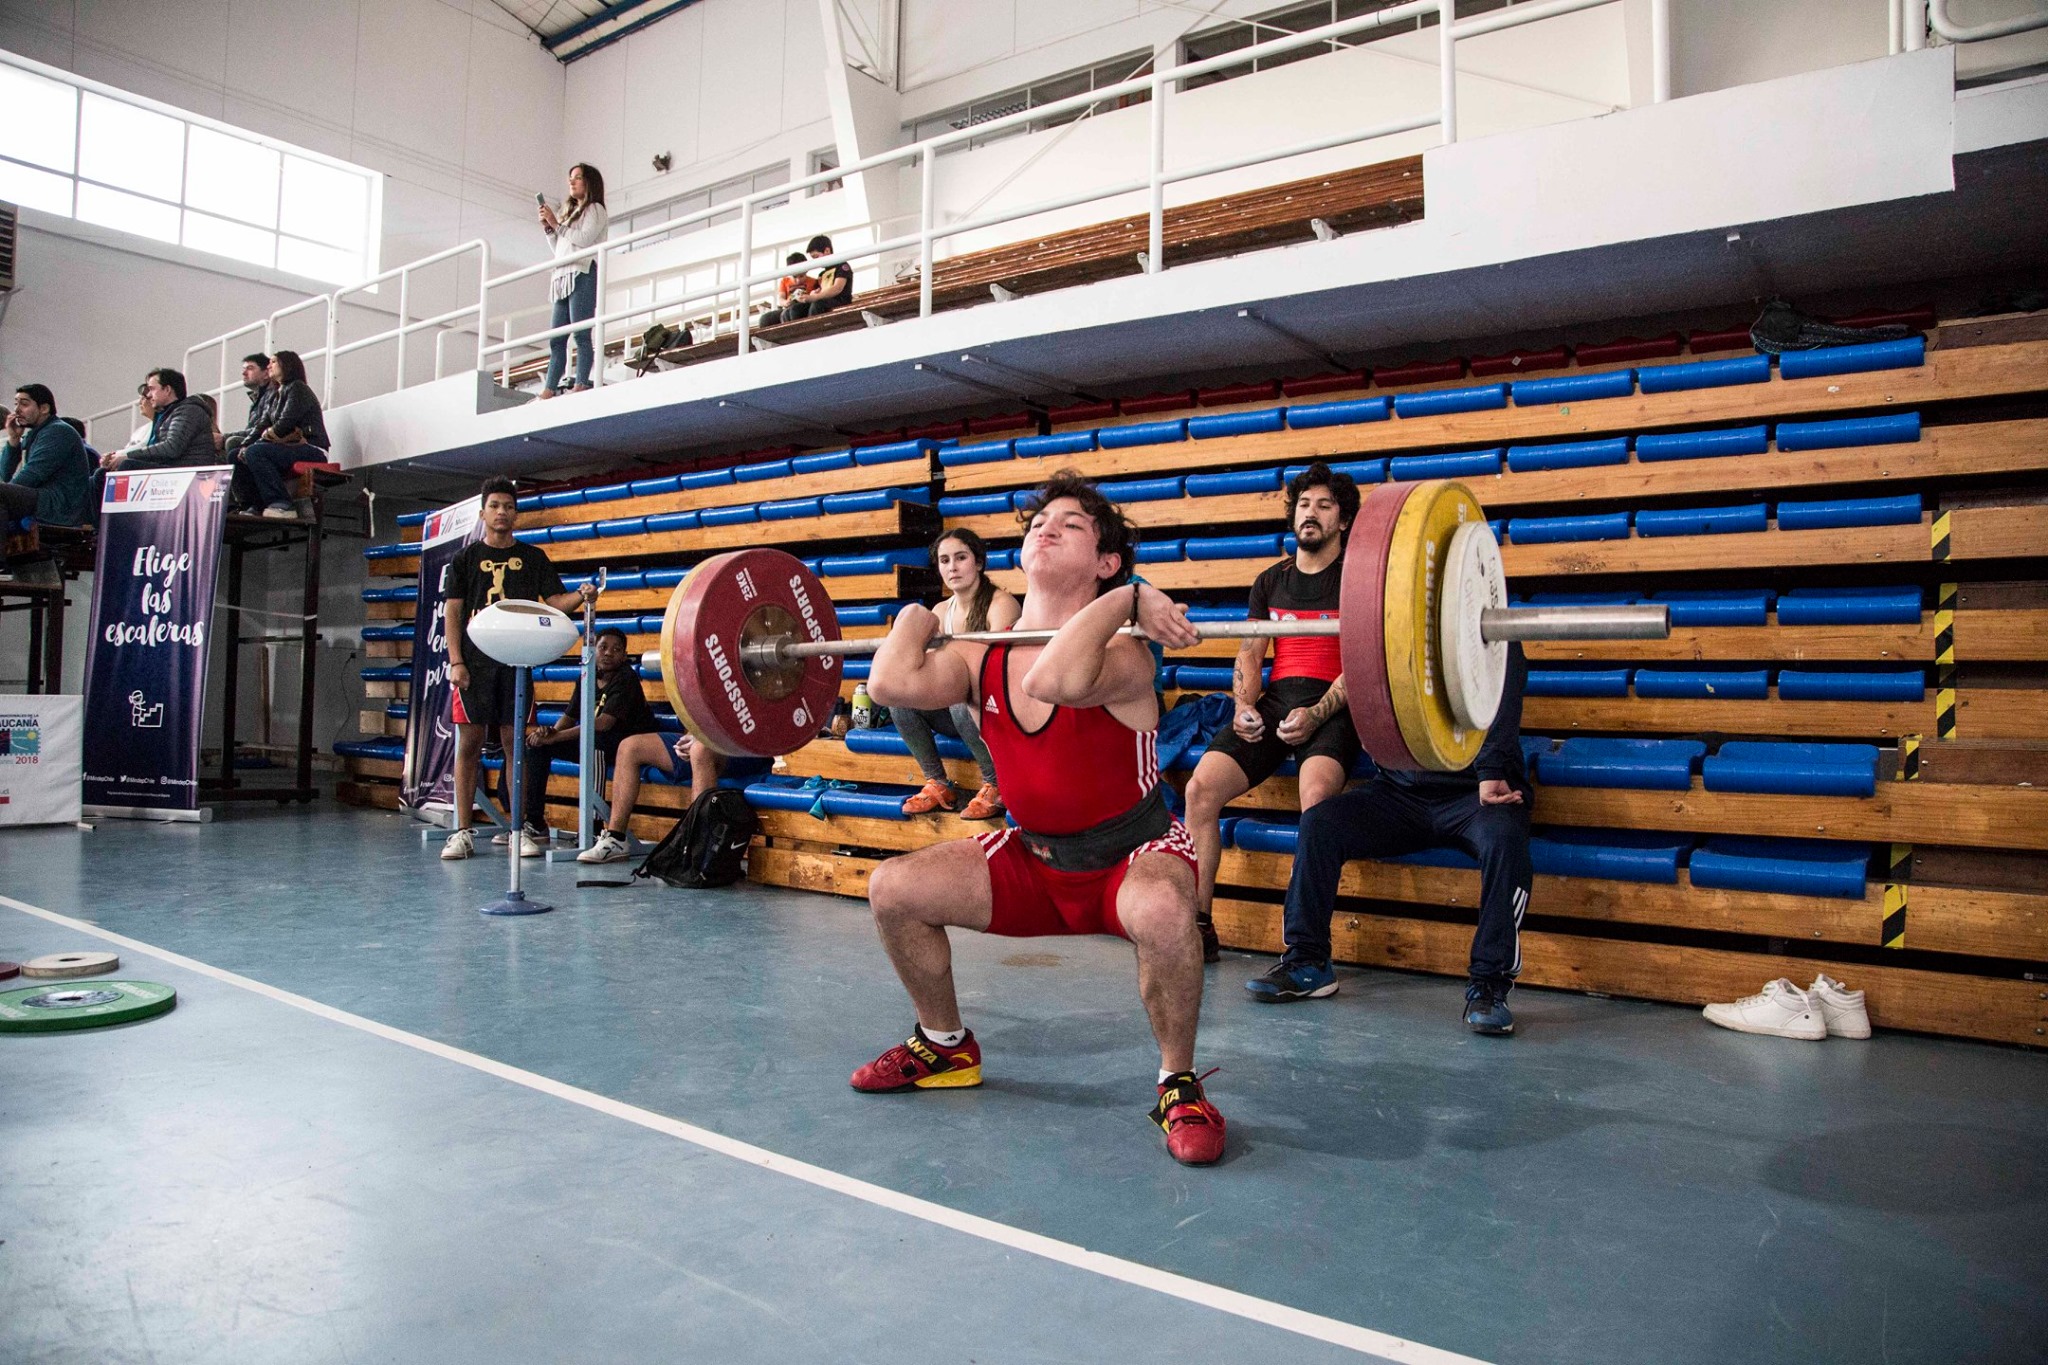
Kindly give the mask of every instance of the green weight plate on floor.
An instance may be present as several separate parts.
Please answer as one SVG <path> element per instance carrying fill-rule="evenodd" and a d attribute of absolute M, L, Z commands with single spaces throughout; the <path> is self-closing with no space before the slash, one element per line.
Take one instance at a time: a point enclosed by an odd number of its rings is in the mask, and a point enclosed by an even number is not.
<path fill-rule="evenodd" d="M 45 984 L 0 993 L 0 1033 L 56 1031 L 100 1027 L 137 1021 L 168 1012 L 176 1003 L 176 991 L 168 985 L 141 981 L 94 979 L 80 981 Z"/>

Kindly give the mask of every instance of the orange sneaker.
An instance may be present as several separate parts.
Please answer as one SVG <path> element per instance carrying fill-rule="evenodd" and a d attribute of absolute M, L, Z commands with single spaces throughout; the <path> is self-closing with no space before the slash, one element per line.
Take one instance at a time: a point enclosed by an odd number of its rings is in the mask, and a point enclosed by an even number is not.
<path fill-rule="evenodd" d="M 1224 1155 L 1226 1122 L 1219 1111 L 1205 1097 L 1200 1079 L 1193 1072 L 1181 1072 L 1158 1084 L 1158 1103 L 1149 1115 L 1164 1131 L 1169 1154 L 1184 1165 L 1207 1165 L 1216 1163 Z"/>
<path fill-rule="evenodd" d="M 969 820 L 1001 819 L 1007 812 L 996 784 L 985 783 L 961 812 L 963 818 Z"/>
<path fill-rule="evenodd" d="M 870 1093 L 885 1093 L 920 1088 L 971 1088 L 982 1084 L 980 1049 L 970 1030 L 959 1044 L 944 1049 L 931 1042 L 919 1025 L 904 1043 L 896 1045 L 852 1074 L 850 1082 L 854 1089 Z"/>
<path fill-rule="evenodd" d="M 920 791 L 905 799 L 901 808 L 905 815 L 919 815 L 941 810 L 950 812 L 957 809 L 958 792 L 948 781 L 936 779 L 926 782 Z"/>

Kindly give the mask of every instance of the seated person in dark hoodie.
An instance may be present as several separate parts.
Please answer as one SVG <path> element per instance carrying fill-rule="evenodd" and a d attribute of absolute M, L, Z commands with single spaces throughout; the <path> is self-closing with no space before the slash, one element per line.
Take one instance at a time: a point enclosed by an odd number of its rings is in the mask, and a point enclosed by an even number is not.
<path fill-rule="evenodd" d="M 1530 849 L 1532 791 L 1520 742 L 1520 722 L 1527 667 L 1520 645 L 1510 645 L 1508 671 L 1498 712 L 1471 767 L 1454 772 L 1380 770 L 1370 782 L 1329 797 L 1302 814 L 1284 911 L 1285 954 L 1269 971 L 1245 984 L 1256 999 L 1274 1003 L 1326 997 L 1337 992 L 1337 981 L 1330 964 L 1332 918 L 1343 863 L 1357 858 L 1385 859 L 1433 848 L 1451 848 L 1470 854 L 1479 864 L 1481 884 L 1477 927 L 1471 949 L 1464 1019 L 1473 1032 L 1501 1037 L 1514 1031 L 1506 997 L 1521 967 L 1519 931 L 1528 903 L 1533 873 Z"/>
<path fill-rule="evenodd" d="M 219 457 L 214 441 L 214 415 L 197 397 L 188 397 L 185 377 L 176 369 L 160 368 L 150 372 L 145 385 L 145 395 L 154 407 L 148 439 L 144 444 L 101 456 L 100 466 L 103 470 L 164 468 L 178 466 L 204 466 L 216 463 Z"/>

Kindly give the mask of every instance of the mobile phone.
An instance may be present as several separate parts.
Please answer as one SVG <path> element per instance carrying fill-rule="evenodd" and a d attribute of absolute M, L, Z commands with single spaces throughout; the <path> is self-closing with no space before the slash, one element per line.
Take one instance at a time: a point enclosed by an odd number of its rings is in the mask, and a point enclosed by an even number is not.
<path fill-rule="evenodd" d="M 535 197 L 537 205 L 545 207 L 547 202 L 544 192 L 536 192 Z"/>

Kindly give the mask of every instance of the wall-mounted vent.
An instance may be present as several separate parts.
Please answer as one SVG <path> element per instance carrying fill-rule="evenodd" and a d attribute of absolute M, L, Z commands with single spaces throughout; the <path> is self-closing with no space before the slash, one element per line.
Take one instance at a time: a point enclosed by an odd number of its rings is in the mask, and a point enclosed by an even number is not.
<path fill-rule="evenodd" d="M 0 293 L 8 293 L 14 289 L 16 280 L 16 259 L 18 228 L 18 207 L 10 203 L 0 202 Z"/>

